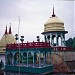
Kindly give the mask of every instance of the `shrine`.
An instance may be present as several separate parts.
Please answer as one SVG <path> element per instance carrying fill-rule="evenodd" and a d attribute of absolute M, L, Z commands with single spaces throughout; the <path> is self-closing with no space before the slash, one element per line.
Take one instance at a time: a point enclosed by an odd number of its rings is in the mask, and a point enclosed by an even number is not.
<path fill-rule="evenodd" d="M 29 73 L 38 74 L 48 73 L 53 71 L 53 67 L 51 59 L 51 55 L 52 49 L 50 45 L 48 44 L 50 43 L 44 42 L 33 42 L 35 41 L 29 43 L 29 42 L 26 43 L 12 44 L 7 45 L 6 52 L 6 63 L 5 70 L 8 71 L 19 72 L 19 68 L 21 73 L 27 73 L 25 72 Z M 19 50 L 20 48 L 20 52 Z"/>

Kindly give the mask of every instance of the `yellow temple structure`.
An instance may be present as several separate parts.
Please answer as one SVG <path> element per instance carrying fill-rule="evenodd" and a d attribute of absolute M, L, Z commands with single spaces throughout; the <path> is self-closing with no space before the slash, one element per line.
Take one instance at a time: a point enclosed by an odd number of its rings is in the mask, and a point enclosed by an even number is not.
<path fill-rule="evenodd" d="M 5 32 L 0 40 L 0 62 L 2 59 L 5 65 L 5 59 L 6 47 L 7 44 L 10 44 L 13 43 L 11 44 L 16 43 L 15 37 L 13 35 L 11 29 L 11 25 L 9 28 L 9 32 L 7 32 L 7 25 L 5 31 Z"/>

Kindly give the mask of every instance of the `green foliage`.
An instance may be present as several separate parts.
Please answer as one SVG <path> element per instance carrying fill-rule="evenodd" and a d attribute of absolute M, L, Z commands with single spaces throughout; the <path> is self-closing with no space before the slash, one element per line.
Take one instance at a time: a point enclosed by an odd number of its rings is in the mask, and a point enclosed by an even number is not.
<path fill-rule="evenodd" d="M 72 40 L 72 38 L 70 38 L 67 40 L 66 40 L 65 44 L 66 42 L 66 46 L 71 47 L 75 47 L 75 36 Z"/>
<path fill-rule="evenodd" d="M 73 47 L 75 47 L 75 36 L 73 39 Z"/>

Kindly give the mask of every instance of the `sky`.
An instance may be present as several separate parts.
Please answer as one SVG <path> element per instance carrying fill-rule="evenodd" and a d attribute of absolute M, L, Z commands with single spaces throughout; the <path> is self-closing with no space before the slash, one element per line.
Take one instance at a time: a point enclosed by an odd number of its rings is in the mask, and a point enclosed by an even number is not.
<path fill-rule="evenodd" d="M 22 35 L 24 36 L 24 40 L 25 42 L 28 41 L 34 41 L 32 40 L 36 41 L 36 36 L 40 36 L 40 41 L 44 40 L 44 36 L 41 34 L 44 30 L 44 25 L 47 20 L 51 17 L 52 13 L 53 6 L 54 4 L 55 14 L 56 16 L 61 19 L 64 23 L 65 30 L 68 31 L 68 34 L 66 34 L 66 39 L 71 38 L 69 37 L 74 37 L 75 35 L 75 26 L 74 22 L 75 14 L 74 16 L 75 9 L 74 11 L 75 4 L 74 6 L 75 2 L 74 0 L 0 0 L 0 38 L 2 37 L 5 31 L 6 26 L 6 24 L 9 30 L 10 24 L 11 23 L 12 30 L 12 34 L 14 35 L 18 33 L 19 18 L 20 16 L 20 23 L 19 32 L 19 36 L 23 36 Z"/>

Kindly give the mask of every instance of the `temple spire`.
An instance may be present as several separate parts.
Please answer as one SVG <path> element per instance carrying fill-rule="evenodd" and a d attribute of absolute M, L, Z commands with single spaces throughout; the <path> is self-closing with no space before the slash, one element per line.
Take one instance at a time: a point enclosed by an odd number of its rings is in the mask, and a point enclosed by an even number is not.
<path fill-rule="evenodd" d="M 7 26 L 6 24 L 5 34 L 7 34 Z"/>
<path fill-rule="evenodd" d="M 53 12 L 52 17 L 55 17 L 54 10 L 54 4 L 53 6 Z"/>
<path fill-rule="evenodd" d="M 10 34 L 12 34 L 11 29 L 11 24 L 10 22 L 9 33 Z"/>

